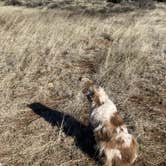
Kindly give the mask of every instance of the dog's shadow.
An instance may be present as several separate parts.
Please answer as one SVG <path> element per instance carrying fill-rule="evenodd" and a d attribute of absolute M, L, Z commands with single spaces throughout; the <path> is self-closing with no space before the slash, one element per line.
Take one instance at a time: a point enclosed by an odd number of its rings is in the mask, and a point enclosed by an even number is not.
<path fill-rule="evenodd" d="M 50 108 L 40 103 L 33 103 L 27 106 L 32 109 L 34 113 L 35 113 L 42 117 L 43 118 L 53 126 L 63 127 L 62 128 L 63 132 L 68 136 L 74 137 L 76 146 L 83 152 L 96 161 L 99 162 L 98 156 L 98 152 L 95 147 L 96 145 L 95 139 L 94 138 L 92 129 L 90 125 L 88 126 L 85 125 L 78 121 L 73 117 L 69 115 L 58 111 Z"/>

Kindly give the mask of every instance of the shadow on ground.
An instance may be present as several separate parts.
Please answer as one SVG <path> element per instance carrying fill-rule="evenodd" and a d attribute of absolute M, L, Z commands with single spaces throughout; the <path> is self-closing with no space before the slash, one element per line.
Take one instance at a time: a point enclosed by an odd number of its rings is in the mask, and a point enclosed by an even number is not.
<path fill-rule="evenodd" d="M 43 118 L 53 126 L 63 127 L 62 128 L 63 132 L 68 136 L 74 137 L 76 146 L 83 152 L 93 159 L 98 162 L 99 161 L 98 157 L 98 153 L 95 147 L 96 144 L 91 127 L 89 126 L 87 126 L 81 123 L 71 116 L 67 114 L 52 109 L 40 103 L 33 103 L 27 106 L 32 109 L 33 112 L 37 114 Z"/>

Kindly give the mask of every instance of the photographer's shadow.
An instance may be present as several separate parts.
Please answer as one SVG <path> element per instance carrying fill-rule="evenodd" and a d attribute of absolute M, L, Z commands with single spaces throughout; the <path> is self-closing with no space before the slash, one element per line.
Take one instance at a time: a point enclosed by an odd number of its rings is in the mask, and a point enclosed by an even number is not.
<path fill-rule="evenodd" d="M 32 109 L 34 113 L 35 113 L 42 117 L 43 118 L 53 126 L 63 127 L 62 128 L 63 132 L 68 136 L 71 136 L 75 138 L 75 143 L 78 148 L 90 157 L 97 161 L 98 161 L 98 153 L 95 147 L 96 143 L 93 134 L 93 132 L 90 126 L 87 126 L 78 121 L 73 117 L 69 115 L 47 107 L 40 103 L 33 103 L 27 106 Z"/>

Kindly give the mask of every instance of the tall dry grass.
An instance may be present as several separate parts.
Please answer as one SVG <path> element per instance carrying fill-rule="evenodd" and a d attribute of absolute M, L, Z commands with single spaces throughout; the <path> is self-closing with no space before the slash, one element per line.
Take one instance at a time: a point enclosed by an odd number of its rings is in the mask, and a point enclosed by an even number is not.
<path fill-rule="evenodd" d="M 83 76 L 91 78 L 102 85 L 116 104 L 120 112 L 123 116 L 130 130 L 137 138 L 140 145 L 140 151 L 136 165 L 164 165 L 166 157 L 165 152 L 166 120 L 165 116 L 166 112 L 166 94 L 165 90 L 166 52 L 166 20 L 165 5 L 159 4 L 156 9 L 149 11 L 134 11 L 129 13 L 115 14 L 110 17 L 88 17 L 85 15 L 77 14 L 67 11 L 55 10 L 57 11 L 11 7 L 0 7 L 0 97 L 0 105 L 1 109 L 0 114 L 0 162 L 4 165 L 79 165 L 96 165 L 95 161 L 85 154 L 77 145 L 73 136 L 66 136 L 66 134 L 62 129 L 66 122 L 59 124 L 60 128 L 52 125 L 46 120 L 32 112 L 26 105 L 35 102 L 40 102 L 50 107 L 69 114 L 78 120 L 84 122 L 87 117 L 88 107 L 86 101 L 81 94 L 81 89 L 79 83 L 79 77 Z"/>

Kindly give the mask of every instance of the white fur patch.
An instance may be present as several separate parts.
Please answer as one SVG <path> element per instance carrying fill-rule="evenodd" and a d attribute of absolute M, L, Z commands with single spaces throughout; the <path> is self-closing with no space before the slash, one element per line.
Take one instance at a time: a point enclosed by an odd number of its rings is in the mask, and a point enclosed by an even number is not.
<path fill-rule="evenodd" d="M 107 95 L 102 87 L 99 87 L 97 91 L 98 91 L 99 95 L 99 99 L 101 103 L 104 103 L 108 101 L 109 99 L 108 95 Z"/>
<path fill-rule="evenodd" d="M 132 163 L 134 163 L 135 159 L 136 161 L 137 155 L 136 153 L 135 156 L 133 160 L 132 159 Z"/>
<path fill-rule="evenodd" d="M 93 130 L 96 132 L 102 129 L 102 125 L 100 124 Z"/>
<path fill-rule="evenodd" d="M 110 121 L 110 119 L 113 115 L 116 111 L 117 113 L 117 109 L 113 102 L 110 100 L 109 100 L 102 105 L 97 108 L 94 109 L 91 114 L 90 117 L 92 121 L 92 125 L 94 122 L 96 123 L 100 122 L 103 123 L 107 121 Z"/>
<path fill-rule="evenodd" d="M 110 100 L 108 96 L 105 92 L 103 88 L 99 87 L 98 91 L 99 95 L 99 99 L 101 103 L 103 103 L 102 105 L 98 107 L 93 110 L 90 116 L 91 122 L 93 126 L 97 126 L 95 125 L 99 123 L 101 124 L 103 124 L 107 121 L 109 122 L 111 117 L 113 116 L 116 111 L 117 113 L 117 109 L 114 103 Z"/>
<path fill-rule="evenodd" d="M 116 139 L 122 138 L 120 139 L 124 140 L 123 146 L 125 147 L 129 147 L 131 143 L 132 139 L 132 135 L 128 133 L 122 132 L 120 132 L 116 137 Z"/>
<path fill-rule="evenodd" d="M 122 159 L 121 152 L 117 149 L 106 149 L 106 151 L 105 152 L 108 160 L 112 161 L 112 159 L 116 158 L 114 157 L 119 157 L 117 158 Z"/>

